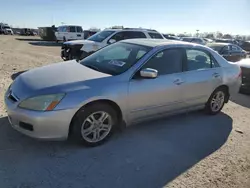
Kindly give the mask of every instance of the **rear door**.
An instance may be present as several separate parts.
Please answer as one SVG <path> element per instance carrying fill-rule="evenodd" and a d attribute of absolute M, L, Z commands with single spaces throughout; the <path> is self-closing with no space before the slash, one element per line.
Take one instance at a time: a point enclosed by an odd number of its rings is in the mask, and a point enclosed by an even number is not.
<path fill-rule="evenodd" d="M 67 40 L 76 40 L 77 39 L 77 35 L 76 28 L 75 26 L 69 26 L 69 32 L 67 33 L 68 35 Z"/>
<path fill-rule="evenodd" d="M 82 28 L 83 27 L 77 26 L 76 27 L 76 38 L 77 40 L 82 39 L 84 39 L 84 34 Z"/>
<path fill-rule="evenodd" d="M 222 81 L 222 71 L 218 64 L 211 54 L 207 51 L 199 49 L 193 48 L 184 49 L 186 53 L 185 74 L 185 83 L 183 86 L 185 96 L 184 98 L 186 107 L 199 106 L 197 105 L 205 104 L 208 99 L 212 93 L 217 87 L 221 85 Z"/>

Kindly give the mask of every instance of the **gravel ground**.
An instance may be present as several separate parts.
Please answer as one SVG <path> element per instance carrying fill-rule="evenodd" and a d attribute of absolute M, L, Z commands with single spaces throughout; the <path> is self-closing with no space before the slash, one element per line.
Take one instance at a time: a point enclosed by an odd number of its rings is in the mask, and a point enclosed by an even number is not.
<path fill-rule="evenodd" d="M 103 145 L 95 148 L 86 148 L 70 142 L 45 142 L 35 140 L 22 135 L 11 128 L 6 117 L 3 100 L 4 92 L 15 77 L 21 72 L 36 67 L 61 61 L 59 56 L 60 48 L 58 44 L 41 42 L 36 39 L 27 37 L 5 36 L 0 36 L 0 166 L 0 188 L 92 188 L 96 187 L 119 188 L 152 188 L 165 187 L 212 188 L 216 187 L 227 188 L 231 187 L 240 188 L 250 188 L 250 96 L 240 94 L 233 96 L 231 100 L 225 107 L 222 113 L 216 116 L 208 116 L 200 112 L 185 114 L 145 123 L 129 127 L 122 133 L 117 133 L 110 141 Z"/>

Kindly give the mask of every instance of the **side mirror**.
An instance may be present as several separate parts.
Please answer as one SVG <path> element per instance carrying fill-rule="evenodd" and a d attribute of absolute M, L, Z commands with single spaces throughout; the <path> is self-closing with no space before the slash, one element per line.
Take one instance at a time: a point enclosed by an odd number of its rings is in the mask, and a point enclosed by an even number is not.
<path fill-rule="evenodd" d="M 154 69 L 148 68 L 144 69 L 140 71 L 140 76 L 144 78 L 156 78 L 158 75 L 158 71 Z"/>
<path fill-rule="evenodd" d="M 109 42 L 109 44 L 112 44 L 116 42 L 116 40 L 114 39 L 110 39 Z"/>

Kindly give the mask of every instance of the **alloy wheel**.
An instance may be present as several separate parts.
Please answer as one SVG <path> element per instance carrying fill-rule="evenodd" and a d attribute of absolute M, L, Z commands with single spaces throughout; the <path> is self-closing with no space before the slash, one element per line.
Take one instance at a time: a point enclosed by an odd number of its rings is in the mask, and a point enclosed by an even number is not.
<path fill-rule="evenodd" d="M 84 121 L 81 128 L 81 134 L 84 140 L 88 141 L 89 142 L 94 143 L 98 142 L 102 140 L 108 135 L 112 128 L 112 119 L 110 115 L 106 112 L 102 111 L 97 111 L 99 112 L 95 112 L 89 115 Z"/>
<path fill-rule="evenodd" d="M 224 104 L 225 100 L 225 95 L 223 91 L 219 91 L 217 92 L 216 92 L 212 98 L 211 102 L 210 103 L 211 110 L 214 112 L 216 112 L 220 110 Z"/>

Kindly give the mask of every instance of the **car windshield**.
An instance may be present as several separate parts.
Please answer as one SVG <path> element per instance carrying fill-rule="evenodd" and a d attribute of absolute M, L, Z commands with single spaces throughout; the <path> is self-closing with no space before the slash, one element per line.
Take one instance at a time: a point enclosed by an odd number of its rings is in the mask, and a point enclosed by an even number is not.
<path fill-rule="evenodd" d="M 149 34 L 151 38 L 156 39 L 163 39 L 162 35 L 158 33 L 153 33 L 149 32 L 148 34 Z"/>
<path fill-rule="evenodd" d="M 100 32 L 99 32 L 93 35 L 86 40 L 88 40 L 96 42 L 101 42 L 107 38 L 108 37 L 116 31 L 102 31 Z"/>
<path fill-rule="evenodd" d="M 85 66 L 98 71 L 101 72 L 112 75 L 117 75 L 122 73 L 126 71 L 131 67 L 141 58 L 148 52 L 153 48 L 151 47 L 144 46 L 128 43 L 120 42 L 108 46 L 98 51 L 82 60 L 80 63 Z"/>
<path fill-rule="evenodd" d="M 209 45 L 211 44 L 207 45 L 209 47 L 218 52 L 222 51 L 220 50 L 225 46 L 215 45 Z"/>
<path fill-rule="evenodd" d="M 5 26 L 2 28 L 6 29 L 10 29 L 10 27 L 9 26 Z"/>

